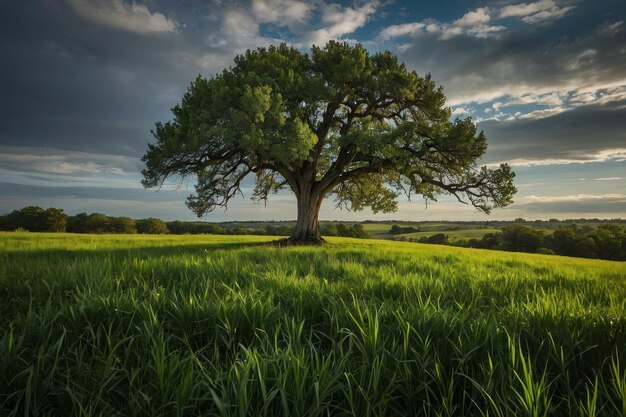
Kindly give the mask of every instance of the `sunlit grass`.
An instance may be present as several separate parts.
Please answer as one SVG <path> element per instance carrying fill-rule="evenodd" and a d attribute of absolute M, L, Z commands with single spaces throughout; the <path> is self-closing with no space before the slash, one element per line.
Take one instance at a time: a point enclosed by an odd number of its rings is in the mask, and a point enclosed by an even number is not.
<path fill-rule="evenodd" d="M 490 233 L 498 233 L 499 230 L 491 228 L 488 229 L 476 229 L 454 230 L 442 230 L 438 232 L 428 231 L 409 233 L 397 235 L 397 237 L 402 237 L 415 239 L 419 239 L 423 237 L 428 237 L 438 233 L 446 234 L 451 240 L 460 239 L 481 239 L 485 234 Z"/>
<path fill-rule="evenodd" d="M 326 246 L 277 248 L 266 244 L 272 237 L 246 236 L 200 236 L 84 235 L 0 233 L 0 415 L 125 415 L 170 416 L 197 415 L 386 416 L 390 415 L 459 416 L 626 415 L 626 264 L 616 262 L 489 251 L 384 241 L 331 238 Z"/>

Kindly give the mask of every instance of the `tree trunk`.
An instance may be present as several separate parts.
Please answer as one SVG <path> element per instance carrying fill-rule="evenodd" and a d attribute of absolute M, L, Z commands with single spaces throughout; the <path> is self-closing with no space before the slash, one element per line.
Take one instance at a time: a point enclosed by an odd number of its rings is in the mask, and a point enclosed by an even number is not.
<path fill-rule="evenodd" d="M 319 231 L 319 225 L 318 218 L 319 212 L 323 199 L 319 192 L 311 191 L 309 186 L 304 188 L 297 196 L 297 222 L 294 232 L 288 240 L 290 243 L 305 244 L 318 244 L 324 241 L 321 237 Z"/>

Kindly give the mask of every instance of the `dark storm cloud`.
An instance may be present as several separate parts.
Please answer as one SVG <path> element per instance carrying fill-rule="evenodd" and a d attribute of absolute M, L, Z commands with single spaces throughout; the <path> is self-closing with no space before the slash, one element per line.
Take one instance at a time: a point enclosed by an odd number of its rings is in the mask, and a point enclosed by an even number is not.
<path fill-rule="evenodd" d="M 261 35 L 261 24 L 284 25 L 299 33 L 294 42 L 304 39 L 321 39 L 325 33 L 308 22 L 314 7 L 303 2 L 275 0 L 256 0 L 252 6 L 246 2 L 210 2 L 193 0 L 174 2 L 134 2 L 119 0 L 38 0 L 33 2 L 3 2 L 0 6 L 0 46 L 3 52 L 3 61 L 11 64 L 0 66 L 0 111 L 4 120 L 0 127 L 0 145 L 35 146 L 88 152 L 115 153 L 137 157 L 145 151 L 146 143 L 152 139 L 150 131 L 156 121 L 170 119 L 170 108 L 176 104 L 191 81 L 199 74 L 212 75 L 232 63 L 235 53 L 281 41 Z M 346 6 L 327 7 L 323 2 L 316 3 L 318 16 L 329 20 L 328 33 L 340 36 L 351 32 L 363 24 L 376 9 L 374 1 L 367 7 L 352 9 Z"/>
<path fill-rule="evenodd" d="M 178 201 L 182 201 L 187 194 L 183 194 L 165 190 L 157 193 L 153 191 L 132 189 L 133 188 L 82 187 L 72 186 L 68 187 L 48 186 L 28 185 L 0 182 L 0 193 L 6 198 L 36 198 L 40 199 L 57 198 L 92 199 L 98 199 L 108 201 L 117 201 L 165 202 Z"/>
<path fill-rule="evenodd" d="M 562 160 L 564 162 L 599 162 L 615 159 L 626 159 L 626 99 L 604 104 L 595 104 L 582 106 L 547 117 L 539 118 L 524 118 L 505 121 L 488 120 L 478 124 L 479 128 L 485 131 L 489 145 L 486 162 L 517 161 L 521 164 L 526 160 L 529 164 Z"/>
<path fill-rule="evenodd" d="M 40 1 L 35 5 L 30 2 L 4 2 L 0 8 L 0 43 L 3 53 L 3 61 L 10 64 L 0 66 L 0 86 L 3 93 L 0 102 L 3 122 L 0 126 L 0 145 L 45 146 L 52 148 L 121 154 L 140 156 L 151 136 L 149 132 L 156 120 L 169 118 L 169 109 L 178 101 L 188 82 L 204 69 L 194 59 L 199 55 L 195 33 L 178 31 L 149 33 L 137 33 L 91 20 L 79 14 L 71 2 Z"/>

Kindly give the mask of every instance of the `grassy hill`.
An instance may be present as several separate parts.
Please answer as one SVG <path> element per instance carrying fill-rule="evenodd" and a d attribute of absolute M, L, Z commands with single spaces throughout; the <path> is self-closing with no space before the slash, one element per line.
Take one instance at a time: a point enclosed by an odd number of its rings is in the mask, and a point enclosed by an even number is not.
<path fill-rule="evenodd" d="M 372 237 L 378 239 L 418 239 L 435 235 L 441 233 L 447 235 L 450 241 L 454 242 L 460 239 L 466 240 L 471 238 L 480 239 L 486 234 L 499 232 L 499 229 L 489 226 L 466 224 L 462 222 L 456 223 L 439 223 L 435 222 L 431 223 L 399 222 L 394 223 L 367 223 L 363 224 L 364 230 Z M 420 231 L 409 233 L 401 233 L 395 234 L 389 233 L 392 225 L 396 224 L 401 227 L 412 227 Z"/>
<path fill-rule="evenodd" d="M 455 230 L 449 231 L 443 230 L 439 232 L 444 234 L 448 236 L 451 240 L 458 239 L 467 239 L 474 238 L 479 239 L 483 237 L 486 233 L 494 233 L 499 231 L 496 229 L 466 229 L 464 230 Z M 397 236 L 402 237 L 417 239 L 424 237 L 428 237 L 436 234 L 431 231 L 424 231 L 422 232 L 418 232 L 402 234 Z"/>
<path fill-rule="evenodd" d="M 326 415 L 523 416 L 558 415 L 626 415 L 626 263 L 384 241 L 331 238 L 326 246 L 277 248 L 266 244 L 272 237 L 248 236 L 175 236 L 0 233 L 0 415 L 134 415 L 157 416 L 210 415 L 322 416 Z"/>

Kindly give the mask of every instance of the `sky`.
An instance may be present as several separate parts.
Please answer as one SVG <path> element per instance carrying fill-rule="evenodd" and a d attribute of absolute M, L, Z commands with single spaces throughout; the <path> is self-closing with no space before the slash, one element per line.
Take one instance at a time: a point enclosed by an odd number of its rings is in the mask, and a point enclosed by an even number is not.
<path fill-rule="evenodd" d="M 332 200 L 325 201 L 319 218 L 327 220 L 476 220 L 572 218 L 626 218 L 626 5 L 623 0 L 455 1 L 318 0 L 308 1 L 268 0 L 234 1 L 164 0 L 35 0 L 0 1 L 0 214 L 29 205 L 63 208 L 68 214 L 101 212 L 109 215 L 194 220 L 195 216 L 183 203 L 193 191 L 193 180 L 157 192 L 141 187 L 141 156 L 145 153 L 155 122 L 171 120 L 171 108 L 179 102 L 190 81 L 200 74 L 208 78 L 231 65 L 235 56 L 249 49 L 285 42 L 305 52 L 332 39 L 362 44 L 373 53 L 389 49 L 420 75 L 428 73 L 443 87 L 454 116 L 471 116 L 488 138 L 488 149 L 480 164 L 490 165 L 508 162 L 517 174 L 515 203 L 488 216 L 445 196 L 426 205 L 422 199 L 401 200 L 398 213 L 376 215 L 367 210 L 355 213 L 336 209 Z M 206 217 L 207 221 L 295 219 L 295 198 L 287 192 L 270 197 L 267 205 L 251 202 L 250 180 L 244 186 L 244 197 L 231 201 L 227 211 L 218 209 Z"/>

